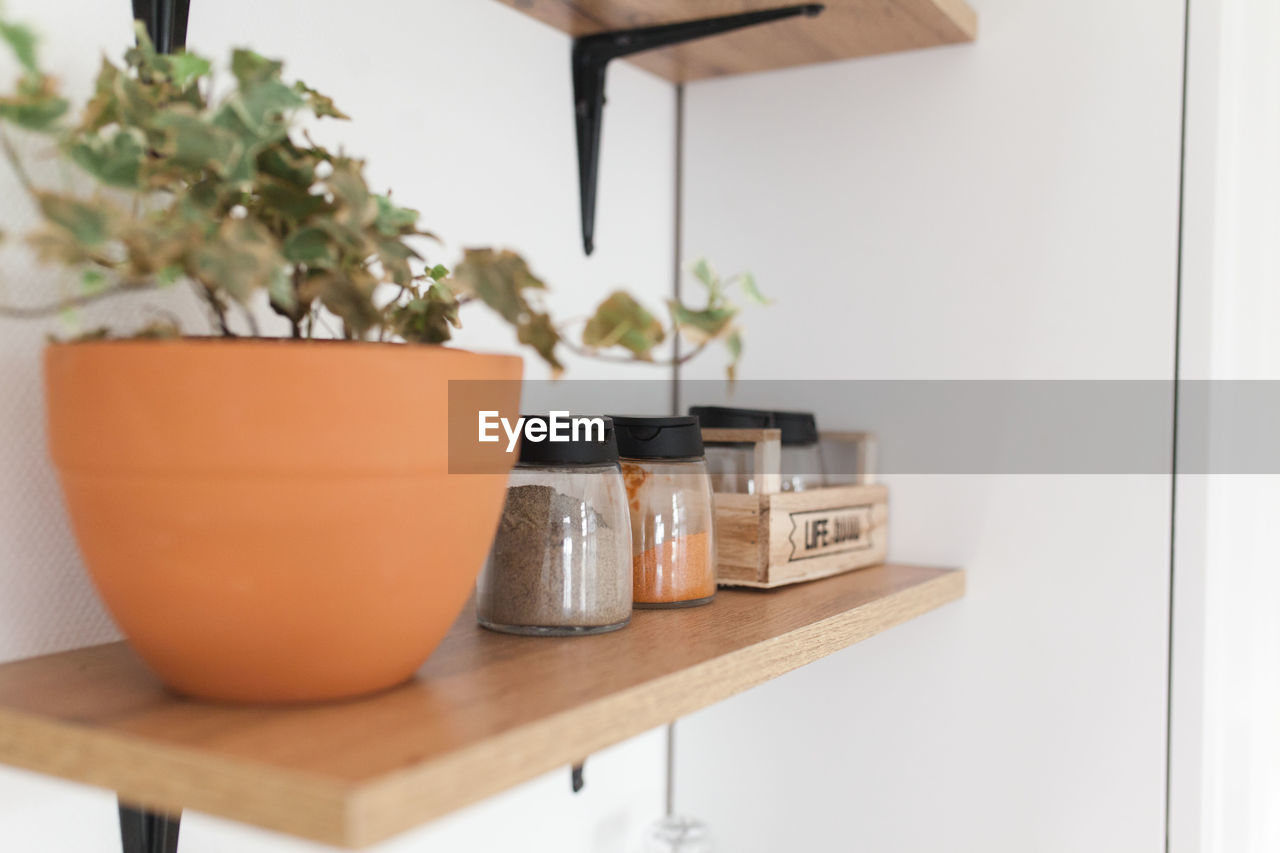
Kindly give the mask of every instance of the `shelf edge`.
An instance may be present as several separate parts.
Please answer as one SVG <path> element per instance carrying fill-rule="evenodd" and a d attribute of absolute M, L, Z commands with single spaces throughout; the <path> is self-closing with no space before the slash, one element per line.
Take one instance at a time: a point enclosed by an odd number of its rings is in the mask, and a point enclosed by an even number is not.
<path fill-rule="evenodd" d="M 115 792 L 122 801 L 136 807 L 173 815 L 189 809 L 316 841 L 331 843 L 346 836 L 351 785 L 272 767 L 268 775 L 254 762 L 215 758 L 201 750 L 166 744 L 162 747 L 126 734 L 112 734 L 70 723 L 54 722 L 23 712 L 0 708 L 0 763 Z M 307 819 L 277 819 L 281 812 L 272 805 L 278 800 L 290 801 L 289 815 L 298 814 L 300 801 Z M 40 744 L 54 741 L 60 746 L 55 752 Z M 218 785 L 207 784 L 211 773 L 219 778 Z M 129 767 L 128 775 L 122 780 L 119 767 Z M 254 790 L 254 797 L 245 798 L 244 790 Z M 107 774 L 100 768 L 113 768 Z"/>
<path fill-rule="evenodd" d="M 343 843 L 352 848 L 366 847 L 497 794 L 605 748 L 747 690 L 918 617 L 965 595 L 965 571 L 957 569 L 861 606 L 596 701 L 507 732 L 434 761 L 361 785 L 353 794 L 350 825 Z"/>

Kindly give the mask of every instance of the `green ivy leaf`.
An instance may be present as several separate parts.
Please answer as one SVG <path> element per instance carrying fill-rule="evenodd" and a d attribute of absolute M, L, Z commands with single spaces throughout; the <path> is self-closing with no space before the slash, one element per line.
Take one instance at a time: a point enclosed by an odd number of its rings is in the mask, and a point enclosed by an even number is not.
<path fill-rule="evenodd" d="M 731 307 L 719 307 L 696 311 L 674 301 L 669 301 L 669 305 L 673 319 L 680 333 L 694 344 L 699 345 L 727 334 L 731 328 L 731 323 L 738 310 Z"/>
<path fill-rule="evenodd" d="M 565 369 L 554 352 L 560 340 L 560 336 L 550 316 L 544 313 L 538 313 L 530 316 L 518 324 L 517 336 L 520 343 L 531 346 L 553 370 L 554 375 L 558 375 Z"/>
<path fill-rule="evenodd" d="M 197 171 L 212 169 L 226 176 L 226 164 L 234 159 L 240 145 L 233 135 L 204 121 L 196 114 L 183 111 L 170 110 L 157 116 L 151 126 L 163 133 L 163 141 L 155 146 L 157 151 L 182 168 Z"/>
<path fill-rule="evenodd" d="M 282 254 L 290 262 L 316 268 L 333 268 L 336 263 L 336 255 L 330 243 L 329 236 L 323 229 L 316 227 L 305 227 L 291 234 L 283 244 Z"/>
<path fill-rule="evenodd" d="M 246 130 L 258 137 L 258 141 L 278 141 L 288 133 L 284 118 L 289 111 L 305 105 L 304 97 L 296 88 L 283 83 L 280 78 L 283 65 L 280 61 L 267 59 L 249 50 L 236 49 L 232 57 L 232 72 L 239 85 L 239 91 L 224 104 L 242 120 Z"/>
<path fill-rule="evenodd" d="M 725 339 L 725 345 L 730 357 L 730 361 L 726 366 L 726 371 L 728 382 L 733 383 L 736 379 L 736 369 L 741 357 L 743 348 L 741 334 L 739 330 L 735 328 Z"/>
<path fill-rule="evenodd" d="M 271 304 L 288 312 L 292 312 L 296 306 L 296 296 L 289 276 L 283 268 L 278 267 L 271 272 L 267 286 L 268 296 Z"/>
<path fill-rule="evenodd" d="M 263 180 L 260 176 L 257 189 L 261 202 L 278 216 L 292 225 L 298 226 L 330 209 L 329 205 L 322 196 L 312 194 L 302 187 L 282 182 Z"/>
<path fill-rule="evenodd" d="M 584 328 L 582 336 L 583 343 L 590 348 L 604 349 L 614 346 L 621 346 L 642 359 L 649 359 L 653 348 L 666 338 L 662 323 L 626 292 L 617 291 L 602 302 Z"/>
<path fill-rule="evenodd" d="M 735 329 L 725 338 L 725 345 L 734 364 L 741 359 L 743 345 L 740 331 Z"/>
<path fill-rule="evenodd" d="M 419 214 L 416 210 L 395 206 L 387 196 L 379 195 L 373 195 L 377 208 L 375 226 L 379 232 L 388 237 L 412 233 L 418 220 Z"/>
<path fill-rule="evenodd" d="M 319 160 L 313 153 L 299 149 L 286 138 L 278 145 L 263 151 L 259 157 L 257 165 L 261 172 L 304 190 L 308 190 L 315 182 L 315 167 Z"/>
<path fill-rule="evenodd" d="M 443 265 L 437 264 L 426 272 L 433 280 L 438 282 L 445 278 L 449 273 L 448 268 Z"/>
<path fill-rule="evenodd" d="M 408 286 L 412 281 L 413 275 L 408 262 L 411 258 L 419 258 L 416 252 L 398 239 L 381 239 L 376 242 L 378 258 L 385 272 L 390 275 L 393 282 L 401 286 Z"/>
<path fill-rule="evenodd" d="M 450 325 L 443 315 L 443 307 L 432 303 L 428 300 L 419 298 L 412 300 L 396 309 L 395 314 L 397 333 L 407 341 L 417 343 L 443 343 L 449 340 L 452 334 Z"/>
<path fill-rule="evenodd" d="M 91 293 L 99 291 L 106 285 L 108 278 L 105 272 L 99 269 L 93 268 L 84 269 L 81 275 L 81 283 L 83 291 L 87 293 Z"/>
<path fill-rule="evenodd" d="M 767 305 L 772 302 L 762 294 L 759 290 L 754 276 L 750 273 L 743 273 L 739 278 L 744 292 L 751 300 L 758 304 Z"/>
<path fill-rule="evenodd" d="M 232 56 L 231 70 L 238 83 L 242 87 L 248 87 L 253 84 L 279 78 L 283 66 L 280 61 L 268 59 L 250 50 L 244 49 L 234 49 Z"/>
<path fill-rule="evenodd" d="M 211 71 L 212 65 L 210 61 L 196 54 L 182 52 L 169 56 L 170 74 L 174 84 L 181 88 L 185 88 Z"/>
<path fill-rule="evenodd" d="M 14 95 L 0 97 L 0 118 L 26 129 L 42 132 L 50 131 L 56 122 L 67 112 L 70 104 L 58 94 L 53 78 L 34 72 L 29 72 L 20 77 Z"/>
<path fill-rule="evenodd" d="M 446 285 L 436 282 L 429 287 L 426 294 L 428 301 L 444 306 L 443 316 L 453 328 L 463 328 L 459 315 L 459 304 L 456 294 Z"/>
<path fill-rule="evenodd" d="M 348 337 L 362 337 L 381 322 L 383 316 L 373 301 L 373 294 L 378 282 L 362 269 L 351 274 L 322 272 L 308 277 L 302 297 L 309 302 L 312 295 L 319 299 L 330 312 L 342 319 Z"/>
<path fill-rule="evenodd" d="M 423 295 L 413 299 L 396 309 L 394 315 L 397 333 L 407 341 L 419 343 L 444 343 L 452 338 L 452 329 L 462 327 L 458 316 L 459 306 L 455 295 L 448 287 L 434 282 Z"/>
<path fill-rule="evenodd" d="M 705 285 L 709 290 L 714 290 L 716 286 L 716 276 L 706 259 L 700 258 L 692 264 L 690 271 L 694 277 Z"/>
<path fill-rule="evenodd" d="M 91 253 L 76 237 L 61 226 L 51 221 L 46 221 L 42 227 L 27 236 L 26 241 L 35 252 L 41 262 L 61 265 L 69 267 L 76 267 L 92 261 Z"/>
<path fill-rule="evenodd" d="M 288 142 L 289 112 L 306 104 L 301 95 L 293 88 L 280 80 L 281 62 L 268 60 L 250 51 L 238 50 L 233 53 L 232 70 L 239 84 L 238 90 L 226 99 L 211 118 L 213 124 L 233 134 L 243 146 L 243 158 L 228 170 L 229 180 L 246 183 L 252 179 L 258 154 L 266 148 Z"/>
<path fill-rule="evenodd" d="M 36 51 L 37 39 L 34 32 L 26 26 L 0 21 L 0 38 L 9 46 L 17 60 L 25 70 L 38 75 Z"/>
<path fill-rule="evenodd" d="M 171 264 L 164 267 L 157 272 L 155 278 L 158 285 L 162 287 L 170 286 L 177 282 L 184 274 L 184 270 L 181 265 Z"/>
<path fill-rule="evenodd" d="M 275 277 L 285 265 L 285 260 L 278 250 L 274 237 L 264 226 L 250 219 L 234 219 L 224 222 L 216 237 L 202 245 L 195 253 L 195 273 L 202 283 L 228 294 L 242 304 L 256 290 L 269 287 Z"/>
<path fill-rule="evenodd" d="M 340 120 L 350 120 L 349 116 L 336 108 L 332 99 L 316 91 L 299 80 L 294 85 L 295 90 L 304 97 L 309 107 L 317 117 L 328 117 Z"/>
<path fill-rule="evenodd" d="M 108 139 L 87 135 L 82 142 L 72 143 L 68 149 L 69 157 L 86 171 L 106 185 L 131 189 L 138 189 L 140 168 L 147 153 L 133 134 L 125 130 L 120 130 Z"/>
<path fill-rule="evenodd" d="M 42 212 L 46 218 L 69 233 L 77 242 L 86 247 L 95 247 L 105 242 L 110 232 L 110 213 L 104 205 L 85 203 L 71 197 L 41 191 L 37 197 Z"/>
<path fill-rule="evenodd" d="M 333 173 L 326 179 L 325 183 L 333 194 L 338 211 L 334 218 L 338 223 L 349 227 L 362 229 L 376 221 L 378 213 L 378 206 L 363 177 L 361 165 L 358 161 L 347 160 L 335 164 Z"/>
<path fill-rule="evenodd" d="M 106 126 L 119 121 L 119 107 L 116 93 L 117 81 L 121 71 L 104 57 L 95 82 L 94 94 L 85 106 L 78 130 L 84 132 L 95 132 Z"/>
<path fill-rule="evenodd" d="M 284 117 L 289 111 L 303 106 L 305 102 L 293 89 L 275 78 L 253 85 L 242 88 L 238 100 L 243 115 L 247 120 L 248 126 L 258 130 L 264 138 L 272 140 L 280 138 L 287 132 L 284 122 Z"/>
<path fill-rule="evenodd" d="M 470 249 L 465 251 L 463 260 L 455 269 L 453 281 L 460 292 L 475 296 L 510 323 L 518 325 L 526 320 L 533 311 L 524 294 L 528 289 L 541 290 L 546 286 L 532 274 L 523 258 L 510 251 L 495 252 L 491 249 Z"/>
<path fill-rule="evenodd" d="M 145 23 L 141 20 L 134 20 L 135 45 L 126 51 L 125 60 L 129 67 L 135 69 L 150 68 L 158 56 L 148 33 Z"/>
<path fill-rule="evenodd" d="M 119 121 L 123 124 L 140 128 L 149 128 L 160 109 L 155 93 L 140 81 L 124 75 L 116 77 L 114 88 L 119 117 Z"/>
<path fill-rule="evenodd" d="M 67 112 L 69 105 L 66 100 L 53 95 L 41 96 L 19 95 L 15 97 L 0 97 L 0 118 L 24 129 L 35 131 L 48 131 Z"/>
<path fill-rule="evenodd" d="M 233 155 L 222 164 L 221 174 L 227 182 L 243 186 L 252 181 L 257 169 L 259 155 L 266 149 L 287 139 L 287 129 L 281 121 L 274 129 L 257 127 L 249 122 L 242 106 L 236 99 L 230 99 L 219 106 L 207 123 L 234 138 L 237 147 Z"/>
<path fill-rule="evenodd" d="M 368 246 L 363 232 L 334 221 L 329 218 L 317 218 L 314 225 L 326 232 L 334 243 L 340 253 L 357 256 L 363 258 L 370 254 L 372 250 Z"/>

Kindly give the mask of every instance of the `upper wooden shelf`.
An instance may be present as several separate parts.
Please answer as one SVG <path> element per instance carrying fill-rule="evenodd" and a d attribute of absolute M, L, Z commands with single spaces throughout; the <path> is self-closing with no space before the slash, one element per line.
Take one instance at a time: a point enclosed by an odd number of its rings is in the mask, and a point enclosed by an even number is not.
<path fill-rule="evenodd" d="M 683 610 L 638 611 L 627 629 L 602 636 L 560 639 L 511 637 L 481 630 L 469 607 L 413 683 L 361 701 L 290 708 L 229 707 L 185 701 L 164 691 L 123 643 L 108 644 L 0 666 L 0 762 L 115 790 L 125 802 L 170 814 L 189 808 L 340 846 L 363 847 L 735 694 L 922 614 L 963 594 L 964 573 L 955 570 L 887 565 L 770 592 L 722 590 L 713 605 Z"/>
<path fill-rule="evenodd" d="M 628 60 L 670 81 L 679 82 L 973 41 L 977 33 L 977 13 L 963 0 L 825 0 L 826 12 L 815 18 L 797 18 L 712 37 L 676 47 L 639 54 Z M 572 36 L 732 14 L 789 5 L 788 0 L 534 0 L 500 0 Z"/>

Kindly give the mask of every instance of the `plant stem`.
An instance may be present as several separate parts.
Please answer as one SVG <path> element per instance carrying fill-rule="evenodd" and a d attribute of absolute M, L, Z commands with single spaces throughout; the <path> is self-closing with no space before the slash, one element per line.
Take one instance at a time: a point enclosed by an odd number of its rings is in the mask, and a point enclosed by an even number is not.
<path fill-rule="evenodd" d="M 0 317 L 19 319 L 33 319 L 55 315 L 65 310 L 82 307 L 108 297 L 120 295 L 129 292 L 151 290 L 157 289 L 151 285 L 119 285 L 90 293 L 68 298 L 57 302 L 36 306 L 14 306 L 0 304 Z"/>
<path fill-rule="evenodd" d="M 261 337 L 260 328 L 251 308 L 247 305 L 243 303 L 239 303 L 241 310 L 245 317 L 250 329 L 251 336 L 256 338 Z"/>
<path fill-rule="evenodd" d="M 302 329 L 302 317 L 297 314 L 299 293 L 304 282 L 304 275 L 301 266 L 295 266 L 292 272 L 291 280 L 295 303 L 294 311 L 291 313 L 289 318 L 292 326 L 292 338 L 299 339 L 303 338 Z"/>
<path fill-rule="evenodd" d="M 201 283 L 198 288 L 203 298 L 209 306 L 219 330 L 224 337 L 237 337 L 229 328 L 226 316 L 225 309 L 214 290 Z"/>
<path fill-rule="evenodd" d="M 19 155 L 5 131 L 0 126 L 0 148 L 17 176 L 20 184 L 33 199 L 37 198 L 38 192 L 23 164 Z"/>
<path fill-rule="evenodd" d="M 710 342 L 705 341 L 691 351 L 677 359 L 669 359 L 648 361 L 632 357 L 603 353 L 580 346 L 574 343 L 568 338 L 562 336 L 560 343 L 572 352 L 578 355 L 600 361 L 615 363 L 632 364 L 651 364 L 661 366 L 669 366 L 682 365 L 696 357 L 707 348 Z"/>

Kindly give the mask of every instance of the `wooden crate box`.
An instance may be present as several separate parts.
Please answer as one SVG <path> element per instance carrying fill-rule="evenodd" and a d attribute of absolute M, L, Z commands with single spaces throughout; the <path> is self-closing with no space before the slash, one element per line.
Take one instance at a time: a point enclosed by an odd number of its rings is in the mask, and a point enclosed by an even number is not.
<path fill-rule="evenodd" d="M 887 551 L 888 493 L 886 486 L 866 483 L 835 486 L 798 492 L 781 492 L 780 431 L 707 429 L 702 433 L 706 442 L 754 444 L 756 494 L 715 492 L 715 529 L 718 559 L 718 578 L 720 585 L 768 588 L 821 578 L 885 562 Z M 871 445 L 871 436 L 851 433 L 826 435 L 825 439 L 845 435 Z M 869 472 L 862 472 L 864 479 L 869 479 Z"/>

